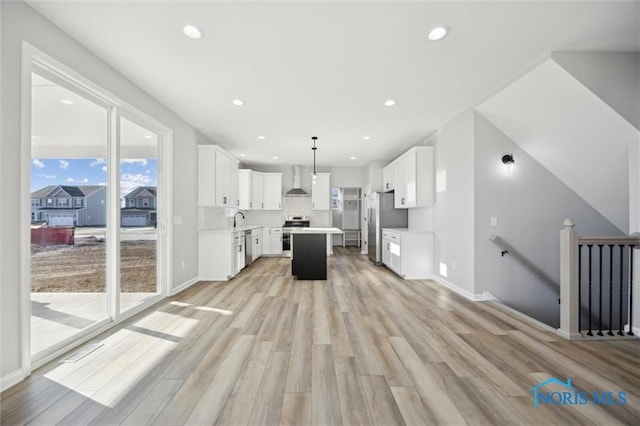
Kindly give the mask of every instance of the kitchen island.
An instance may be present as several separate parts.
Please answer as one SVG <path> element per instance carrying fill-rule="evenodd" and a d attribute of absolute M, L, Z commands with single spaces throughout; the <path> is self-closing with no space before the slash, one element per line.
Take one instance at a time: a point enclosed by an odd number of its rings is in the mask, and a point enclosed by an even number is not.
<path fill-rule="evenodd" d="M 333 234 L 344 234 L 339 228 L 319 227 L 300 227 L 298 228 L 283 228 L 283 232 L 290 233 L 292 238 L 292 275 L 296 276 L 298 280 L 327 280 L 327 237 Z"/>

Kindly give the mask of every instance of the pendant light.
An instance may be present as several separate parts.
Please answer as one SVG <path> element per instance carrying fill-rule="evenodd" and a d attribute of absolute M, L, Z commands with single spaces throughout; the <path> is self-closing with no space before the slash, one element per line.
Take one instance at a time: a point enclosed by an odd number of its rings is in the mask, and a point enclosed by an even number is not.
<path fill-rule="evenodd" d="M 312 181 L 312 185 L 315 185 L 317 181 L 316 166 L 316 150 L 317 152 L 316 142 L 318 138 L 315 136 L 311 138 L 313 142 L 313 148 L 312 146 L 313 156 L 313 170 Z"/>

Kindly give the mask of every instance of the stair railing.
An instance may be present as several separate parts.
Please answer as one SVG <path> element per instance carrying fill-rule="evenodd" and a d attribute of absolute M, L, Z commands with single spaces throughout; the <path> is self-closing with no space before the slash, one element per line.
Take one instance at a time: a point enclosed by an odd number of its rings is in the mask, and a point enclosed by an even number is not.
<path fill-rule="evenodd" d="M 640 233 L 629 236 L 579 236 L 572 219 L 566 219 L 561 230 L 560 258 L 561 276 L 560 291 L 561 309 L 559 334 L 568 339 L 577 339 L 585 336 L 623 336 L 627 327 L 626 335 L 633 336 L 631 321 L 633 317 L 634 249 L 640 248 Z M 580 306 L 587 305 L 586 321 L 584 330 Z"/>

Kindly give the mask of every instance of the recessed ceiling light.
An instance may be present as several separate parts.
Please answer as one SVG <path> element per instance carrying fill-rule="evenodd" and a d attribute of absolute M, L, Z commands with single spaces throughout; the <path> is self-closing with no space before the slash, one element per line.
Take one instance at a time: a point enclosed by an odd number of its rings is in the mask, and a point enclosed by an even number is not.
<path fill-rule="evenodd" d="M 266 140 L 266 136 L 261 136 L 263 135 L 257 137 L 259 138 L 257 139 L 262 140 Z"/>
<path fill-rule="evenodd" d="M 72 105 L 74 102 L 68 99 L 61 99 L 60 102 L 65 105 Z"/>
<path fill-rule="evenodd" d="M 351 160 L 356 160 L 356 157 L 355 156 L 351 156 L 350 159 Z"/>
<path fill-rule="evenodd" d="M 187 25 L 183 27 L 183 33 L 188 37 L 192 39 L 197 39 L 201 38 L 202 34 L 201 30 L 195 26 L 191 25 Z"/>
<path fill-rule="evenodd" d="M 433 41 L 437 41 L 442 39 L 447 35 L 449 31 L 449 27 L 445 26 L 439 26 L 435 27 L 430 31 L 428 36 L 429 40 Z"/>
<path fill-rule="evenodd" d="M 274 159 L 272 160 L 278 160 L 278 157 L 276 156 L 271 157 Z"/>
<path fill-rule="evenodd" d="M 371 139 L 370 136 L 363 136 L 362 139 L 365 140 L 369 140 Z"/>
<path fill-rule="evenodd" d="M 143 137 L 146 139 L 153 139 L 153 136 L 151 135 L 144 135 Z"/>
<path fill-rule="evenodd" d="M 243 153 L 240 154 L 241 157 L 245 157 L 247 155 Z"/>
<path fill-rule="evenodd" d="M 240 99 L 234 99 L 232 102 L 232 104 L 238 106 L 242 106 L 244 105 L 244 101 Z"/>
<path fill-rule="evenodd" d="M 390 107 L 394 106 L 397 103 L 394 100 L 390 99 L 388 100 L 386 100 L 384 104 L 385 106 Z"/>

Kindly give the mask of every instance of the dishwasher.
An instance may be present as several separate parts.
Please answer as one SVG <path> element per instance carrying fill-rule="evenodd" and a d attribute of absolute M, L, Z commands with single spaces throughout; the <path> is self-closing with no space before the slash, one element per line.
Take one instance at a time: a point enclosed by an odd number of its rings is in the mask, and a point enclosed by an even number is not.
<path fill-rule="evenodd" d="M 235 254 L 234 261 L 234 275 L 241 271 L 245 266 L 245 256 L 244 252 L 245 248 L 245 234 L 242 232 L 234 233 L 233 240 L 233 250 Z"/>
<path fill-rule="evenodd" d="M 245 248 L 245 262 L 244 266 L 249 266 L 252 262 L 252 231 L 250 230 L 246 230 L 244 234 Z"/>

